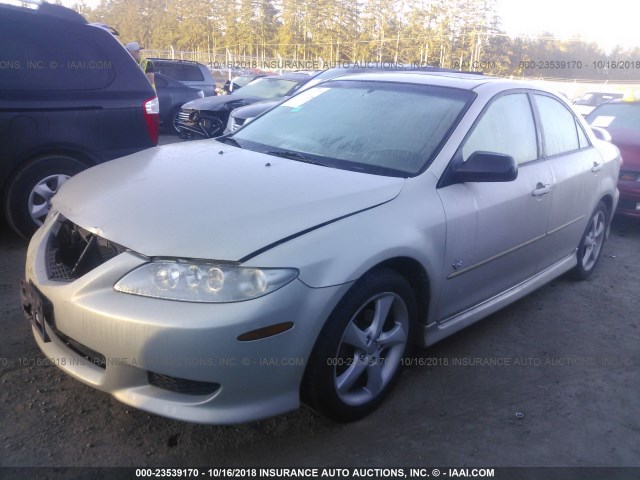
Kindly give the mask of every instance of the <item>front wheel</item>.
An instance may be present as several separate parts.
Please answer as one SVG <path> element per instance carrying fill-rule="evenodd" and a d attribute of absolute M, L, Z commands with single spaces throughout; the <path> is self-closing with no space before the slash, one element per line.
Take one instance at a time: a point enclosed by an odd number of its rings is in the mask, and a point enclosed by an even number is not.
<path fill-rule="evenodd" d="M 411 345 L 416 308 L 415 296 L 407 281 L 395 271 L 385 269 L 368 273 L 352 288 L 338 305 L 328 320 L 317 341 L 309 361 L 301 389 L 302 399 L 314 409 L 336 421 L 353 421 L 366 416 L 379 406 L 392 389 L 400 374 L 403 361 Z"/>
<path fill-rule="evenodd" d="M 573 272 L 574 277 L 579 280 L 583 280 L 589 277 L 592 273 L 601 255 L 606 235 L 606 231 L 609 215 L 608 209 L 604 203 L 600 202 L 593 213 L 586 229 L 581 239 L 577 252 L 577 257 L 578 263 Z"/>
<path fill-rule="evenodd" d="M 28 239 L 43 222 L 50 209 L 52 197 L 56 194 L 62 185 L 72 176 L 88 167 L 85 164 L 71 157 L 60 155 L 49 155 L 40 157 L 30 162 L 20 169 L 11 179 L 5 193 L 5 216 L 10 226 L 23 238 Z"/>
<path fill-rule="evenodd" d="M 169 128 L 170 133 L 176 135 L 180 135 L 181 130 L 179 127 L 179 117 L 181 109 L 179 108 L 172 113 L 171 118 L 171 124 Z"/>

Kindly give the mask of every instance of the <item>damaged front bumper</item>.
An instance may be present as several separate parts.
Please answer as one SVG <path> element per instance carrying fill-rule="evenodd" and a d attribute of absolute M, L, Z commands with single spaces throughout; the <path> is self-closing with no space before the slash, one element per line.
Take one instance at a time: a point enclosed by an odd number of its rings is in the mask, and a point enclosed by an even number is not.
<path fill-rule="evenodd" d="M 213 138 L 222 135 L 225 127 L 225 122 L 217 115 L 212 112 L 203 111 L 188 109 L 181 109 L 178 118 L 178 128 L 180 132 L 190 136 L 194 134 L 207 138 Z"/>

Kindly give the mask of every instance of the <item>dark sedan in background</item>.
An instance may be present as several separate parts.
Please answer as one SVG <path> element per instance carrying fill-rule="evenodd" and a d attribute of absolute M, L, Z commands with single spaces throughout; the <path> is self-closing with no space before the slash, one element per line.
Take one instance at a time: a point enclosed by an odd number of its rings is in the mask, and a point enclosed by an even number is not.
<path fill-rule="evenodd" d="M 631 96 L 628 100 L 614 100 L 599 106 L 585 118 L 592 127 L 604 128 L 611 136 L 611 140 L 620 150 L 623 161 L 619 177 L 618 186 L 620 197 L 616 213 L 627 216 L 640 218 L 640 101 L 635 96 Z"/>
<path fill-rule="evenodd" d="M 167 132 L 175 134 L 179 133 L 177 127 L 177 121 L 180 110 L 183 104 L 200 98 L 204 98 L 204 92 L 200 89 L 190 87 L 172 78 L 162 74 L 155 73 L 155 84 L 160 107 L 160 126 Z"/>
<path fill-rule="evenodd" d="M 286 74 L 257 78 L 245 86 L 229 95 L 203 98 L 185 104 L 180 112 L 177 125 L 181 136 L 188 137 L 197 136 L 207 138 L 215 137 L 221 135 L 226 125 L 231 111 L 239 107 L 266 100 L 278 99 L 290 95 L 314 77 L 313 75 L 297 73 Z"/>

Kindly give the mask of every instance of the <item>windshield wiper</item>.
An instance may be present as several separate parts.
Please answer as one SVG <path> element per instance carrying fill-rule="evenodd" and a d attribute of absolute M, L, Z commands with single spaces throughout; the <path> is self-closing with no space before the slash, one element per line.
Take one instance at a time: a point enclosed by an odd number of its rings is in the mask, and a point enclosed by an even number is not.
<path fill-rule="evenodd" d="M 311 158 L 301 153 L 293 151 L 285 150 L 278 150 L 274 151 L 267 151 L 266 154 L 268 155 L 272 155 L 293 160 L 311 164 L 323 166 L 327 166 L 326 165 Z"/>
<path fill-rule="evenodd" d="M 231 144 L 237 147 L 242 149 L 243 148 L 241 144 L 236 140 L 232 137 L 228 136 L 223 136 L 216 139 L 219 141 L 223 143 Z"/>

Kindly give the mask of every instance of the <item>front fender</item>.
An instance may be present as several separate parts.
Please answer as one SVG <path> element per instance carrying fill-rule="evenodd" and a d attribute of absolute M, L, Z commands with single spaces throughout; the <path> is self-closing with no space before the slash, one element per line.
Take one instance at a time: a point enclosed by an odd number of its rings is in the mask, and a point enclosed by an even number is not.
<path fill-rule="evenodd" d="M 403 257 L 415 260 L 423 266 L 430 280 L 430 298 L 437 298 L 440 286 L 439 280 L 442 276 L 446 231 L 444 212 L 435 189 L 436 179 L 427 173 L 413 179 L 408 179 L 403 189 L 396 198 L 377 207 L 335 222 L 279 245 L 250 259 L 246 264 L 259 267 L 294 267 L 300 270 L 300 280 L 312 288 L 319 288 L 333 286 L 355 281 L 377 265 L 394 258 Z"/>

